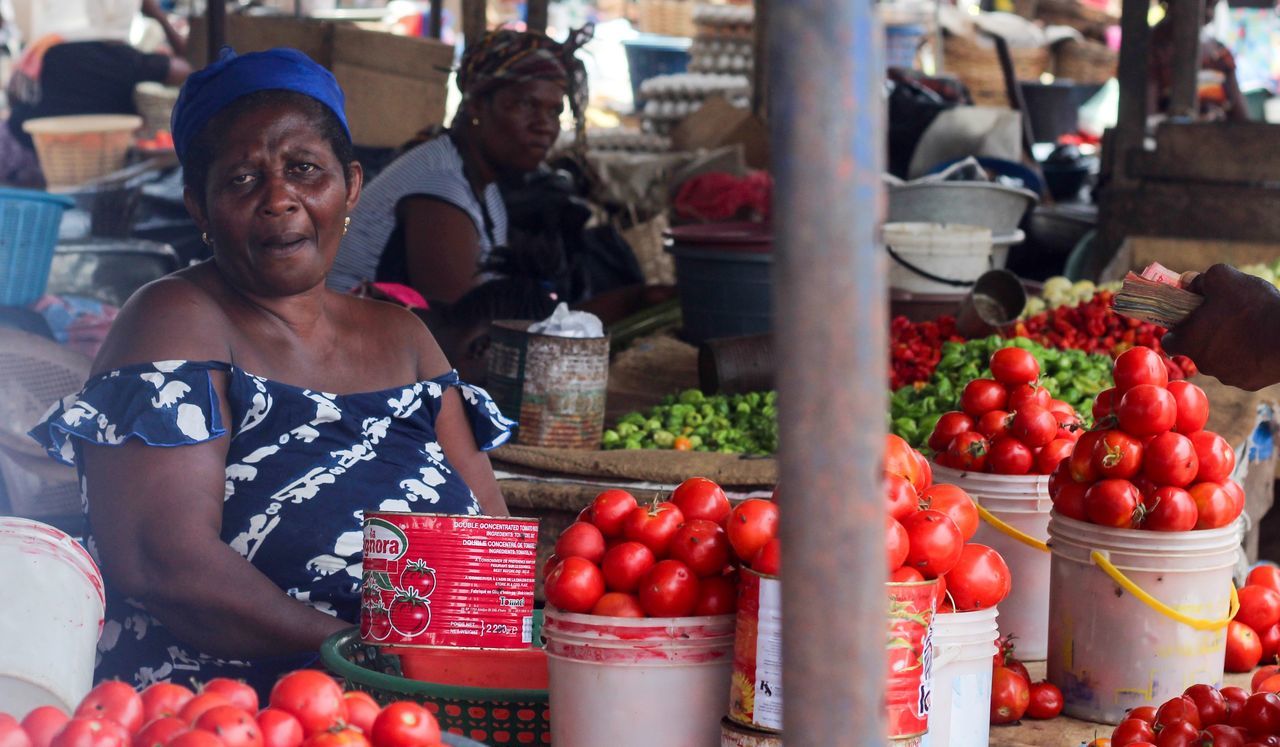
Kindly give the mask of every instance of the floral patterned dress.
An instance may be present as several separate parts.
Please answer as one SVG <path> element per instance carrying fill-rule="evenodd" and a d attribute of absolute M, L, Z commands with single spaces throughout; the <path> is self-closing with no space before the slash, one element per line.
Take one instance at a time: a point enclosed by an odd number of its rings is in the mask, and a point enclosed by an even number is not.
<path fill-rule="evenodd" d="M 81 391 L 56 404 L 32 434 L 58 461 L 77 464 L 76 442 L 119 445 L 134 437 L 152 446 L 177 447 L 229 436 L 221 538 L 292 597 L 326 613 L 355 624 L 359 614 L 363 511 L 376 510 L 477 514 L 481 511 L 474 495 L 449 463 L 437 439 L 435 425 L 446 389 L 458 387 L 479 448 L 488 451 L 508 441 L 515 424 L 503 416 L 484 390 L 461 382 L 456 373 L 377 392 L 335 395 L 268 380 L 221 362 L 165 361 L 122 368 L 92 378 Z M 106 624 L 98 646 L 97 679 L 120 678 L 141 688 L 164 679 L 188 685 L 218 676 L 241 677 L 265 692 L 281 673 L 313 662 L 315 655 L 231 662 L 205 655 L 178 640 L 137 603 L 114 593 L 108 576 Z M 223 423 L 217 394 L 209 374 L 213 371 L 226 372 L 231 423 Z M 97 558 L 91 526 L 86 545 Z"/>

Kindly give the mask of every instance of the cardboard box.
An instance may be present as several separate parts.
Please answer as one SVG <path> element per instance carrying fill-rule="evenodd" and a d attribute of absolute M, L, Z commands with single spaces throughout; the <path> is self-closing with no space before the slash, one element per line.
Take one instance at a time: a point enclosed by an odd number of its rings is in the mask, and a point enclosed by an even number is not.
<path fill-rule="evenodd" d="M 227 16 L 226 42 L 241 53 L 285 46 L 297 48 L 333 72 L 346 96 L 346 112 L 356 145 L 371 147 L 398 147 L 427 126 L 443 123 L 449 72 L 453 63 L 453 47 L 434 40 L 401 36 L 342 23 L 303 18 Z M 194 66 L 203 66 L 207 59 L 205 18 L 193 19 L 189 56 Z"/>
<path fill-rule="evenodd" d="M 767 125 L 747 109 L 735 107 L 722 97 L 715 96 L 706 100 L 702 107 L 679 123 L 671 134 L 673 150 L 684 151 L 709 150 L 737 144 L 742 145 L 747 163 L 751 168 L 768 170 L 770 163 L 769 133 Z"/>

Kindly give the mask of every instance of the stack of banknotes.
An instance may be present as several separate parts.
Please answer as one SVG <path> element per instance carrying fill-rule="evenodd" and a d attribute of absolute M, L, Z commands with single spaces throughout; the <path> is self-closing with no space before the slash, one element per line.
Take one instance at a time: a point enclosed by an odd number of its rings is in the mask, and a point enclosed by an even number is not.
<path fill-rule="evenodd" d="M 1141 274 L 1129 272 L 1124 279 L 1122 289 L 1113 299 L 1112 307 L 1118 314 L 1167 328 L 1175 327 L 1199 307 L 1203 300 L 1202 296 L 1187 289 L 1198 273 L 1190 272 L 1179 274 L 1157 263 L 1153 263 L 1143 270 Z"/>

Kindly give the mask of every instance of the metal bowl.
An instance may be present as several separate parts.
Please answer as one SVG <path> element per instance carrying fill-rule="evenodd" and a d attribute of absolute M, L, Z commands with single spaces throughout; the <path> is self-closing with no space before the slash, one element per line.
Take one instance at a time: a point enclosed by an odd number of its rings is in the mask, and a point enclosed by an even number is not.
<path fill-rule="evenodd" d="M 1017 230 L 1024 214 L 1037 203 L 1036 194 L 1028 190 L 984 182 L 968 182 L 956 181 L 919 183 L 892 187 L 889 191 L 889 214 L 886 222 L 916 222 L 969 224 L 989 228 L 994 236 L 1004 236 L 1012 234 Z"/>

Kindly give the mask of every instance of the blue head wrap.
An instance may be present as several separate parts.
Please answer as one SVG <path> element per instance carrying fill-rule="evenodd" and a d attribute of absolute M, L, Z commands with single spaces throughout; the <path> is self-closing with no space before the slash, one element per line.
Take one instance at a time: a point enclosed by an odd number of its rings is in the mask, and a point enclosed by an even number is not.
<path fill-rule="evenodd" d="M 296 49 L 280 48 L 240 55 L 225 46 L 216 61 L 204 68 L 191 74 L 183 86 L 172 113 L 171 128 L 177 155 L 184 164 L 189 148 L 211 119 L 235 101 L 251 93 L 266 90 L 282 90 L 293 91 L 313 98 L 326 106 L 334 113 L 350 138 L 350 130 L 344 113 L 344 95 L 333 74 Z"/>

